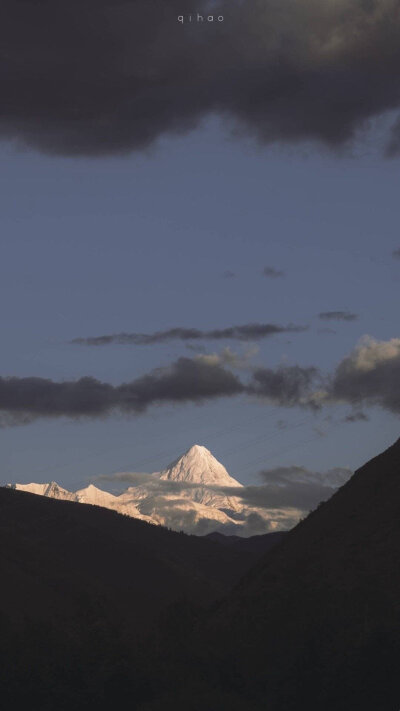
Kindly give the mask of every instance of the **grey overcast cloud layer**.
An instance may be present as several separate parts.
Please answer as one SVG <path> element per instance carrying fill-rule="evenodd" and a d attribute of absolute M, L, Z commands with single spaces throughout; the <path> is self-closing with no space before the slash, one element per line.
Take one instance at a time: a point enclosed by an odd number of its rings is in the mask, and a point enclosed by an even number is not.
<path fill-rule="evenodd" d="M 177 340 L 187 341 L 200 340 L 236 340 L 241 341 L 258 340 L 282 333 L 300 333 L 308 330 L 308 326 L 299 326 L 291 324 L 284 326 L 273 324 L 252 323 L 242 325 L 204 331 L 194 328 L 186 328 L 178 327 L 147 334 L 141 333 L 121 333 L 105 335 L 94 337 L 77 337 L 70 342 L 78 345 L 97 346 L 113 344 L 124 345 L 149 345 Z"/>
<path fill-rule="evenodd" d="M 2 48 L 0 136 L 52 153 L 96 155 L 127 152 L 144 148 L 166 133 L 182 133 L 193 129 L 204 115 L 217 113 L 266 143 L 318 140 L 335 149 L 351 141 L 368 120 L 389 111 L 394 112 L 393 126 L 386 140 L 386 152 L 391 155 L 400 151 L 400 119 L 395 117 L 400 108 L 400 6 L 398 0 L 229 0 L 212 3 L 212 13 L 224 15 L 224 21 L 204 24 L 177 21 L 178 15 L 211 12 L 209 2 L 199 0 L 194 9 L 192 0 L 40 0 L 3 0 L 0 12 L 0 40 Z"/>
<path fill-rule="evenodd" d="M 108 416 L 115 412 L 129 415 L 142 413 L 152 405 L 185 403 L 189 402 L 200 403 L 218 398 L 245 394 L 264 400 L 266 404 L 284 407 L 303 407 L 317 409 L 327 405 L 341 403 L 350 405 L 357 411 L 362 405 L 377 406 L 396 414 L 400 414 L 400 338 L 380 342 L 366 337 L 350 354 L 341 361 L 331 376 L 322 376 L 316 367 L 281 365 L 275 368 L 259 367 L 251 369 L 249 379 L 244 381 L 229 369 L 229 364 L 236 365 L 231 353 L 203 355 L 192 358 L 181 357 L 165 368 L 159 368 L 132 381 L 115 386 L 88 376 L 74 381 L 57 382 L 39 377 L 0 377 L 0 410 L 3 414 L 2 424 L 26 423 L 39 417 L 57 417 L 88 418 Z"/>

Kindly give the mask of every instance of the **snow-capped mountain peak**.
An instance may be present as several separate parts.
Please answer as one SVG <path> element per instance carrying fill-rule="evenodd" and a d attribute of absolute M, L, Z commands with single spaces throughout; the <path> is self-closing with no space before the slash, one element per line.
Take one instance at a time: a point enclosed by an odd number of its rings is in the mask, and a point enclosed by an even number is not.
<path fill-rule="evenodd" d="M 12 484 L 7 484 L 8 487 L 34 494 L 43 496 L 55 499 L 59 499 L 98 506 L 111 509 L 129 516 L 152 523 L 158 523 L 148 515 L 142 514 L 131 499 L 131 497 L 124 497 L 124 494 L 116 496 L 91 484 L 86 487 L 74 492 L 68 491 L 53 481 L 48 483 Z"/>
<path fill-rule="evenodd" d="M 229 475 L 226 469 L 212 454 L 206 447 L 195 444 L 184 454 L 169 465 L 166 469 L 161 472 L 160 479 L 195 484 L 202 486 L 217 487 L 239 487 L 243 486 L 239 482 Z"/>
<path fill-rule="evenodd" d="M 102 490 L 90 483 L 88 486 L 79 490 L 74 493 L 78 501 L 82 503 L 88 503 L 96 505 L 108 507 L 108 504 L 111 504 L 116 501 L 117 497 L 110 493 Z"/>
<path fill-rule="evenodd" d="M 7 484 L 8 487 L 51 498 L 64 499 L 68 499 L 73 500 L 73 494 L 56 483 L 57 482 L 52 481 L 47 483 L 12 484 Z"/>
<path fill-rule="evenodd" d="M 275 521 L 269 521 L 270 515 L 263 510 L 248 505 L 240 494 L 243 485 L 228 474 L 225 468 L 206 447 L 195 444 L 160 473 L 156 472 L 140 478 L 141 484 L 130 486 L 118 496 L 103 490 L 91 484 L 77 491 L 68 491 L 53 481 L 49 483 L 12 484 L 13 488 L 52 498 L 63 499 L 83 504 L 90 504 L 111 509 L 125 515 L 154 524 L 160 524 L 174 529 L 203 534 L 211 531 L 222 530 L 246 535 L 246 523 L 250 514 L 255 514 L 259 522 L 265 521 L 263 530 L 276 528 Z"/>
<path fill-rule="evenodd" d="M 62 487 L 58 485 L 55 481 L 52 481 L 45 486 L 44 495 L 48 497 L 55 498 L 59 498 L 63 499 L 66 498 L 66 495 L 71 493 Z"/>

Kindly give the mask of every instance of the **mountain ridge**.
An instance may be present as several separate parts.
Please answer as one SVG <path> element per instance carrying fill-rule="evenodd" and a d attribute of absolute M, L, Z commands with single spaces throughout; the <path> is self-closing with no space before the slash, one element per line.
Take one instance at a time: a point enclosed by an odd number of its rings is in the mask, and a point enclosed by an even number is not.
<path fill-rule="evenodd" d="M 93 483 L 72 493 L 55 482 L 44 484 L 10 484 L 11 487 L 43 496 L 102 506 L 150 523 L 201 535 L 218 530 L 229 534 L 248 535 L 246 524 L 248 516 L 256 512 L 258 517 L 262 520 L 263 512 L 243 503 L 238 495 L 243 486 L 239 481 L 230 476 L 226 469 L 205 446 L 195 444 L 160 472 L 149 475 L 148 480 L 136 486 L 130 486 L 120 494 L 116 495 L 98 488 Z M 265 533 L 270 526 L 265 516 Z"/>
<path fill-rule="evenodd" d="M 249 708 L 259 711 L 293 711 L 297 709 L 337 711 L 368 710 L 397 711 L 400 692 L 398 673 L 400 661 L 400 444 L 400 440 L 358 469 L 350 480 L 287 534 L 246 573 L 233 590 L 194 631 L 190 655 L 186 649 L 185 660 L 177 655 L 171 663 L 185 679 L 199 665 L 203 676 L 196 675 L 187 696 L 184 692 L 175 706 L 176 711 L 182 711 L 196 688 L 199 709 L 216 693 L 236 709 Z M 169 690 L 163 698 L 175 699 Z M 150 704 L 145 711 L 161 708 Z M 206 650 L 199 660 L 199 649 Z"/>

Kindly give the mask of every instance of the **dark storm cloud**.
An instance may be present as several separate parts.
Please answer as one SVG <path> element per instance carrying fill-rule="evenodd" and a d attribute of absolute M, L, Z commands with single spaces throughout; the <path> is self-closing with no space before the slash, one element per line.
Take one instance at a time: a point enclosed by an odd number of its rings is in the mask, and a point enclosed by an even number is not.
<path fill-rule="evenodd" d="M 115 413 L 136 414 L 144 412 L 149 406 L 169 403 L 202 402 L 216 398 L 238 395 L 244 393 L 268 399 L 271 403 L 284 406 L 309 405 L 312 399 L 310 389 L 316 370 L 312 368 L 304 369 L 298 367 L 271 369 L 257 369 L 251 374 L 250 383 L 244 383 L 228 368 L 224 366 L 226 359 L 212 355 L 193 358 L 182 357 L 167 367 L 157 369 L 132 381 L 118 385 L 103 382 L 91 377 L 84 377 L 77 380 L 60 382 L 38 377 L 0 377 L 0 401 L 1 425 L 23 424 L 39 417 L 60 417 L 82 418 L 104 417 Z"/>
<path fill-rule="evenodd" d="M 329 398 L 340 402 L 346 402 L 356 406 L 376 405 L 394 413 L 400 414 L 400 338 L 380 342 L 369 338 L 363 340 L 350 355 L 343 359 L 336 369 L 328 390 Z"/>
<path fill-rule="evenodd" d="M 202 402 L 212 398 L 235 395 L 244 391 L 244 387 L 234 374 L 218 365 L 205 363 L 197 359 L 181 358 L 168 367 L 156 370 L 132 381 L 115 386 L 89 377 L 85 377 L 75 381 L 55 382 L 48 379 L 33 377 L 20 378 L 16 377 L 0 378 L 0 411 L 15 422 L 25 422 L 26 418 L 68 416 L 73 418 L 106 416 L 113 412 L 138 413 L 145 411 L 150 405 L 165 403 Z"/>
<path fill-rule="evenodd" d="M 265 266 L 262 272 L 263 276 L 267 278 L 271 278 L 273 279 L 280 278 L 284 276 L 284 272 L 273 267 L 269 266 Z"/>
<path fill-rule="evenodd" d="M 81 345 L 98 346 L 113 344 L 124 345 L 149 345 L 178 340 L 186 341 L 201 340 L 236 340 L 241 341 L 258 340 L 282 333 L 300 333 L 308 330 L 308 326 L 298 326 L 291 324 L 285 326 L 274 324 L 251 323 L 238 326 L 233 326 L 221 329 L 214 329 L 205 331 L 193 328 L 186 328 L 178 327 L 147 334 L 139 333 L 122 333 L 74 339 L 70 343 Z"/>
<path fill-rule="evenodd" d="M 345 144 L 372 118 L 388 110 L 396 112 L 400 106 L 400 8 L 398 0 L 216 0 L 211 12 L 209 2 L 198 0 L 194 8 L 191 0 L 3 0 L 0 11 L 0 36 L 1 50 L 0 93 L 1 101 L 0 136 L 52 153 L 98 155 L 143 149 L 164 133 L 177 134 L 193 129 L 206 114 L 218 114 L 263 142 L 317 140 L 334 148 Z M 187 16 L 191 13 L 223 15 L 224 22 L 189 23 Z M 394 154 L 400 150 L 400 121 L 394 127 L 387 152 Z M 183 23 L 177 21 L 178 15 L 185 17 Z"/>
<path fill-rule="evenodd" d="M 399 259 L 400 261 L 400 248 L 395 250 L 392 253 L 392 255 L 394 259 Z"/>
<path fill-rule="evenodd" d="M 318 369 L 314 367 L 303 367 L 297 365 L 293 366 L 281 366 L 275 369 L 267 368 L 258 368 L 254 370 L 252 380 L 248 388 L 248 392 L 257 396 L 268 399 L 272 403 L 281 406 L 291 407 L 301 405 L 308 407 L 317 407 L 319 403 L 313 398 L 313 393 L 318 377 Z"/>
<path fill-rule="evenodd" d="M 342 311 L 333 311 L 321 312 L 319 315 L 319 319 L 327 321 L 348 321 L 346 322 L 354 321 L 358 319 L 358 315 L 347 311 Z"/>
<path fill-rule="evenodd" d="M 331 376 L 322 376 L 316 367 L 290 366 L 279 366 L 275 368 L 251 367 L 248 361 L 251 353 L 238 356 L 226 348 L 221 354 L 200 354 L 193 358 L 182 357 L 167 367 L 157 369 L 132 381 L 118 385 L 102 382 L 92 377 L 84 377 L 77 380 L 56 382 L 52 380 L 38 377 L 0 377 L 0 427 L 27 423 L 39 417 L 55 417 L 88 418 L 109 416 L 113 413 L 140 414 L 153 405 L 193 402 L 198 403 L 217 398 L 244 394 L 264 400 L 271 405 L 281 407 L 299 407 L 317 409 L 326 406 L 344 403 L 350 404 L 357 413 L 359 407 L 378 406 L 400 415 L 400 339 L 381 342 L 366 338 L 345 358 L 341 361 Z M 231 369 L 241 368 L 247 374 L 242 381 Z M 359 414 L 358 419 L 365 417 Z"/>

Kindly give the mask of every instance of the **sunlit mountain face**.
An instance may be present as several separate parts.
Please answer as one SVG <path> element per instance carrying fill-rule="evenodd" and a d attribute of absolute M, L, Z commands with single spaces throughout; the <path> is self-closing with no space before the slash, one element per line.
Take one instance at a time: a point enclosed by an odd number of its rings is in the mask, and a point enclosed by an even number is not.
<path fill-rule="evenodd" d="M 271 511 L 248 503 L 242 499 L 243 485 L 228 474 L 226 469 L 205 446 L 193 445 L 188 451 L 160 472 L 143 477 L 140 484 L 129 487 L 118 496 L 103 490 L 92 484 L 73 493 L 53 482 L 42 484 L 9 484 L 13 488 L 42 496 L 105 507 L 126 515 L 157 525 L 163 525 L 175 530 L 202 535 L 215 532 L 231 535 L 247 536 L 289 528 L 300 514 L 295 508 Z M 129 473 L 125 473 L 124 478 L 129 480 Z"/>

